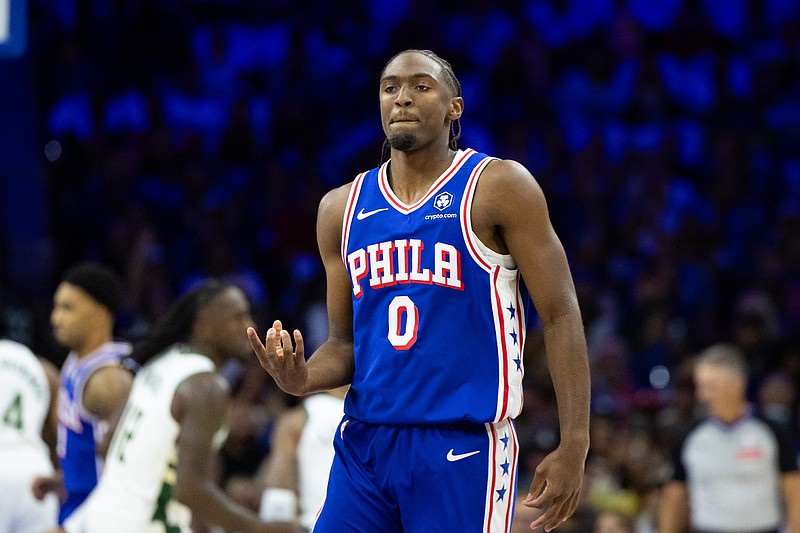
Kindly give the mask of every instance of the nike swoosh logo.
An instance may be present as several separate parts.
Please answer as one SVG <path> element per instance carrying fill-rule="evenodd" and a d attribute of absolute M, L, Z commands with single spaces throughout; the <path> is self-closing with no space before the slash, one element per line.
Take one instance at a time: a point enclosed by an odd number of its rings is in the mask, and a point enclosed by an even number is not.
<path fill-rule="evenodd" d="M 447 461 L 452 462 L 458 461 L 477 454 L 480 453 L 480 450 L 459 454 L 454 454 L 454 449 L 451 449 L 447 455 Z"/>
<path fill-rule="evenodd" d="M 377 213 L 388 210 L 388 208 L 381 208 L 366 212 L 365 212 L 363 208 L 362 208 L 359 213 L 357 213 L 356 217 L 358 220 L 362 220 Z"/>

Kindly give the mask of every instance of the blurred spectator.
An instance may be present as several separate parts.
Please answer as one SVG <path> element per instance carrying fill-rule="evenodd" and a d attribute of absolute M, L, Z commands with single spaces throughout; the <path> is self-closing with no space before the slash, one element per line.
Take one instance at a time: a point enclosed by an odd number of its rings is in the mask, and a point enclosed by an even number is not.
<path fill-rule="evenodd" d="M 659 533 L 677 533 L 685 530 L 726 532 L 743 531 L 777 531 L 785 527 L 787 531 L 800 531 L 800 474 L 795 446 L 785 428 L 755 413 L 745 394 L 748 379 L 746 359 L 734 345 L 716 344 L 703 351 L 696 362 L 694 374 L 698 398 L 708 410 L 708 415 L 685 435 L 676 445 L 672 455 L 673 471 L 672 480 L 665 486 L 659 513 Z"/>

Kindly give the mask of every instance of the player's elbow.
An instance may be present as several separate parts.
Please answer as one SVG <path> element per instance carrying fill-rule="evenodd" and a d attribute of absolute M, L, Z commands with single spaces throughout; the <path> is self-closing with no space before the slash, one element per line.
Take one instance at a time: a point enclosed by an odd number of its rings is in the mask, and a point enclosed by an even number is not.
<path fill-rule="evenodd" d="M 201 480 L 181 480 L 179 477 L 172 489 L 172 498 L 178 502 L 188 507 L 193 510 L 202 507 L 201 503 L 202 499 L 202 493 L 205 483 Z"/>

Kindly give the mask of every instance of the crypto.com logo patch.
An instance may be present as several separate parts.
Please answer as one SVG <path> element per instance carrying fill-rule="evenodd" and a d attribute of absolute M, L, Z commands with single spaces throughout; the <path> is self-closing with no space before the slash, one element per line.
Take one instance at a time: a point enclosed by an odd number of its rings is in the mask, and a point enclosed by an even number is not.
<path fill-rule="evenodd" d="M 448 192 L 441 192 L 434 198 L 433 205 L 437 210 L 442 211 L 448 208 L 452 204 L 453 200 L 453 195 Z"/>

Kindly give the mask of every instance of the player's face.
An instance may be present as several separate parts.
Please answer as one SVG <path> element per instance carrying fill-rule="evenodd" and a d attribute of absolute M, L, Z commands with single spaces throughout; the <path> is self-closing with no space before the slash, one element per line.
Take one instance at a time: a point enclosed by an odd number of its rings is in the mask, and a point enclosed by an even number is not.
<path fill-rule="evenodd" d="M 223 354 L 227 358 L 237 358 L 242 359 L 248 357 L 252 354 L 252 349 L 246 333 L 248 327 L 255 325 L 251 314 L 249 302 L 243 292 L 238 288 L 230 287 L 218 295 L 204 310 L 203 319 L 206 323 L 211 333 L 209 342 L 213 343 L 219 353 Z"/>
<path fill-rule="evenodd" d="M 707 364 L 698 364 L 694 372 L 694 377 L 697 399 L 708 407 L 709 411 L 713 414 L 718 413 L 719 409 L 741 401 L 744 393 L 744 378 L 736 372 L 722 366 Z"/>
<path fill-rule="evenodd" d="M 79 349 L 96 327 L 104 308 L 81 289 L 63 281 L 58 287 L 54 295 L 54 303 L 50 319 L 54 336 L 61 345 L 71 349 Z"/>
<path fill-rule="evenodd" d="M 453 92 L 446 82 L 445 73 L 437 62 L 420 53 L 410 52 L 401 54 L 388 64 L 380 81 L 380 104 L 383 129 L 393 148 L 403 151 L 412 151 L 426 145 L 435 139 L 448 140 L 450 123 L 460 117 L 463 104 L 462 98 L 454 97 Z"/>

